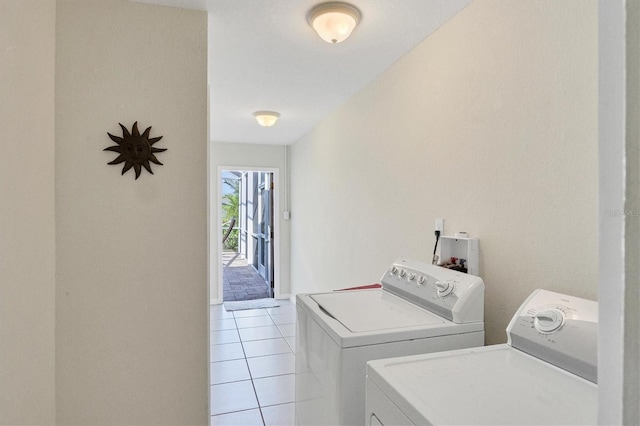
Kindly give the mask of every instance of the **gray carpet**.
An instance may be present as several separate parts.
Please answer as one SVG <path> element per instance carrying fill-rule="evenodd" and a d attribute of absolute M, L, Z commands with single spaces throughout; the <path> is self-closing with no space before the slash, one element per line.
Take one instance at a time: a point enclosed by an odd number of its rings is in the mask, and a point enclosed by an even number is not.
<path fill-rule="evenodd" d="M 263 298 L 265 299 L 260 299 L 241 301 L 234 301 L 224 302 L 224 307 L 226 311 L 244 310 L 265 308 L 276 307 L 281 306 L 277 300 L 270 298 Z"/>

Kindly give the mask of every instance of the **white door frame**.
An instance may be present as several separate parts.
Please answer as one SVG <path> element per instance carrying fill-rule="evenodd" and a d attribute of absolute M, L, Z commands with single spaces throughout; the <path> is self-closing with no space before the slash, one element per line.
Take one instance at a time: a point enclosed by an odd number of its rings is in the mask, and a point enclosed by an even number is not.
<path fill-rule="evenodd" d="M 222 240 L 223 232 L 219 222 L 222 215 L 222 171 L 226 170 L 247 172 L 251 171 L 264 172 L 269 172 L 273 174 L 274 189 L 273 190 L 273 226 L 274 244 L 273 263 L 274 285 L 274 299 L 279 298 L 281 294 L 280 283 L 280 208 L 279 201 L 280 179 L 280 168 L 242 166 L 217 166 L 217 195 L 216 199 L 217 207 L 217 216 L 215 225 L 217 229 L 215 233 L 216 237 L 217 255 L 217 298 L 222 304 L 223 298 L 223 276 L 222 257 Z"/>

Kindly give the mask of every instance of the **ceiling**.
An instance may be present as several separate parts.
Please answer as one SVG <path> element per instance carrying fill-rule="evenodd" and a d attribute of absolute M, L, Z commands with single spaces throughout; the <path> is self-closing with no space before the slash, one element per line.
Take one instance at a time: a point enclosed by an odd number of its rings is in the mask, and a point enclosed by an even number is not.
<path fill-rule="evenodd" d="M 375 78 L 445 22 L 465 7 L 472 0 L 347 0 L 362 11 L 362 19 L 350 38 L 339 44 L 331 45 L 321 40 L 305 20 L 307 12 L 323 0 L 135 0 L 141 2 L 209 11 L 209 36 L 208 40 L 210 107 L 210 137 L 215 142 L 270 144 L 292 144 L 308 132 L 320 121 Z M 251 114 L 258 110 L 272 110 L 281 113 L 279 121 L 271 128 L 260 127 Z"/>

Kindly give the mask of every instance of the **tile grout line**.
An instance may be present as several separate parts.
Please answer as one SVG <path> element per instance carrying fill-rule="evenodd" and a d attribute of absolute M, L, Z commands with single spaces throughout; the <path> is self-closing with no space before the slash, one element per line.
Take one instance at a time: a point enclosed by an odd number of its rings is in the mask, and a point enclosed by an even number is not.
<path fill-rule="evenodd" d="M 266 424 L 260 401 L 258 397 L 257 392 L 254 381 L 253 374 L 249 365 L 246 353 L 244 346 L 244 342 L 240 334 L 238 326 L 236 319 L 235 312 L 233 315 L 236 326 L 236 330 L 238 334 L 242 349 L 246 366 L 249 373 L 250 378 L 252 386 L 258 407 L 263 426 L 267 425 Z"/>

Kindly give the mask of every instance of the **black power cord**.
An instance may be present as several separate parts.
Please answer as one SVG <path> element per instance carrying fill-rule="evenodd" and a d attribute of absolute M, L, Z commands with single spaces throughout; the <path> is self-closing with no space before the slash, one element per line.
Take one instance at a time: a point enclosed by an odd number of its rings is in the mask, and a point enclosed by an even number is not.
<path fill-rule="evenodd" d="M 439 230 L 435 230 L 435 234 L 436 240 L 434 247 L 433 253 L 432 264 L 436 264 L 438 260 L 438 256 L 436 254 L 437 247 L 440 236 L 440 232 Z"/>

